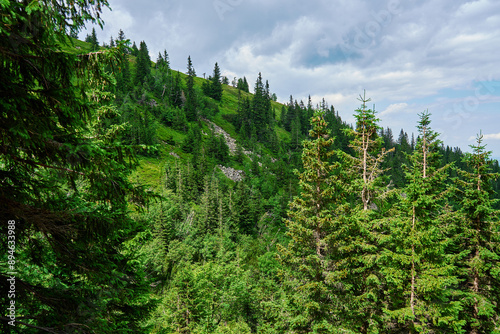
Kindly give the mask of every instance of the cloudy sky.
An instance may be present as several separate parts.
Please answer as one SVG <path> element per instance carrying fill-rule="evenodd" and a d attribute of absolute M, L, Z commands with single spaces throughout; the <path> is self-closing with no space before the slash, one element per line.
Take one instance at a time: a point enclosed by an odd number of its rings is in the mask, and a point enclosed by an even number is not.
<path fill-rule="evenodd" d="M 360 105 L 356 98 L 365 90 L 374 103 L 383 127 L 391 127 L 396 139 L 402 127 L 407 133 L 416 132 L 417 114 L 428 109 L 432 116 L 432 127 L 439 132 L 445 144 L 467 151 L 478 133 L 482 130 L 488 150 L 493 151 L 493 157 L 500 159 L 500 1 L 494 0 L 335 0 L 155 0 L 147 1 L 125 0 L 108 0 L 113 11 L 105 10 L 103 16 L 105 23 L 104 30 L 98 32 L 99 41 L 108 43 L 111 36 L 116 37 L 120 28 L 124 31 L 127 38 L 138 43 L 144 40 L 148 46 L 152 60 L 156 60 L 158 52 L 166 49 L 170 57 L 171 67 L 185 72 L 189 54 L 198 76 L 212 73 L 216 61 L 224 74 L 230 78 L 246 76 L 252 87 L 260 71 L 280 101 L 285 103 L 292 94 L 294 99 L 307 101 L 309 94 L 315 103 L 324 98 L 338 110 L 343 119 L 353 123 L 352 113 Z"/>

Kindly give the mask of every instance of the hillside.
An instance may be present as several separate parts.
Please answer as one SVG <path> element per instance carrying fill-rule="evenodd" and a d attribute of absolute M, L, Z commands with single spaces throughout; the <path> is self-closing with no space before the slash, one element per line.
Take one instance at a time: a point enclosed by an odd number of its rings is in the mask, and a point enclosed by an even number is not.
<path fill-rule="evenodd" d="M 316 106 L 292 100 L 285 105 L 272 101 L 269 88 L 259 74 L 255 83 L 254 94 L 223 83 L 220 101 L 209 96 L 207 87 L 214 81 L 192 76 L 196 105 L 196 117 L 189 122 L 189 74 L 163 68 L 161 60 L 152 65 L 151 77 L 146 78 L 141 92 L 133 92 L 140 100 L 138 105 L 149 105 L 150 118 L 154 123 L 156 138 L 149 143 L 158 147 L 157 153 L 140 158 L 141 164 L 135 175 L 137 184 L 146 184 L 163 196 L 162 202 L 153 206 L 146 218 L 151 229 L 143 249 L 144 265 L 156 268 L 159 304 L 148 322 L 154 332 L 213 332 L 228 333 L 302 331 L 319 325 L 335 304 L 327 294 L 339 294 L 322 279 L 318 279 L 317 263 L 305 261 L 307 267 L 301 267 L 296 261 L 310 252 L 300 247 L 303 228 L 311 228 L 308 216 L 300 216 L 301 210 L 314 214 L 307 208 L 299 208 L 307 202 L 308 182 L 314 182 L 307 173 L 308 165 L 302 145 L 313 125 L 309 120 L 320 112 L 327 128 L 335 137 L 329 149 L 331 156 L 325 161 L 337 167 L 340 162 L 352 174 L 346 175 L 340 170 L 334 174 L 339 181 L 322 179 L 321 184 L 341 183 L 338 191 L 352 207 L 344 210 L 347 220 L 336 224 L 349 226 L 349 232 L 336 241 L 328 241 L 328 233 L 337 234 L 327 225 L 322 225 L 324 240 L 315 243 L 332 243 L 359 250 L 348 250 L 346 256 L 359 264 L 353 267 L 332 256 L 331 261 L 348 272 L 343 284 L 357 284 L 356 271 L 368 276 L 371 271 L 402 270 L 400 266 L 389 261 L 382 266 L 385 257 L 383 248 L 360 251 L 374 246 L 362 245 L 368 240 L 380 245 L 380 233 L 394 236 L 400 233 L 390 222 L 400 216 L 391 207 L 404 209 L 403 199 L 394 197 L 398 189 L 411 189 L 416 181 L 404 166 L 416 166 L 422 137 L 410 138 L 402 129 L 396 140 L 391 129 L 377 129 L 370 136 L 367 152 L 372 155 L 369 186 L 360 193 L 370 193 L 379 187 L 390 189 L 384 199 L 366 200 L 365 208 L 375 208 L 373 219 L 387 225 L 380 231 L 368 229 L 351 220 L 359 214 L 356 179 L 358 159 L 363 156 L 359 140 L 359 126 L 344 123 L 337 112 L 324 101 Z M 349 311 L 338 311 L 344 320 L 336 324 L 329 321 L 329 329 L 397 327 L 397 316 L 383 316 L 381 307 L 372 309 L 370 297 Z M 470 170 L 461 151 L 442 145 L 433 134 L 433 165 L 440 174 L 441 183 L 433 186 L 437 190 L 452 186 L 462 170 Z M 178 107 L 186 113 L 186 120 L 175 123 L 175 111 L 171 100 L 161 98 L 155 85 L 167 85 L 178 77 L 184 97 Z M 361 291 L 374 294 L 374 299 L 384 300 L 383 304 L 397 303 L 399 293 L 394 290 L 391 295 L 384 295 L 368 281 L 348 294 L 344 302 L 349 304 L 351 299 L 361 298 Z M 460 210 L 461 201 L 457 194 L 450 193 L 446 203 Z M 384 246 L 396 250 L 399 241 L 395 238 L 383 242 Z M 369 256 L 379 258 L 382 263 L 374 267 L 366 260 Z M 498 197 L 498 181 L 490 183 L 492 196 Z M 330 291 L 324 295 L 306 285 L 319 283 L 318 288 Z M 362 103 L 361 109 L 353 112 L 358 115 L 372 112 Z M 369 326 L 361 315 L 367 312 L 373 321 Z M 492 162 L 491 171 L 499 172 L 498 162 Z M 307 283 L 300 288 L 294 282 L 299 278 Z M 295 299 L 296 293 L 313 305 Z M 441 195 L 434 193 L 430 198 L 438 201 Z M 129 55 L 131 67 L 137 62 Z M 303 196 L 305 202 L 299 201 L 296 196 Z M 162 70 L 167 79 L 160 80 Z M 391 289 L 388 281 L 383 289 Z"/>
<path fill-rule="evenodd" d="M 36 3 L 12 2 L 2 4 L 0 92 L 2 111 L 0 151 L 0 182 L 2 257 L 0 264 L 2 282 L 1 305 L 9 305 L 0 324 L 1 332 L 50 333 L 426 333 L 500 332 L 500 241 L 498 161 L 492 161 L 479 136 L 469 155 L 444 145 L 432 127 L 432 116 L 427 112 L 420 113 L 416 138 L 401 130 L 396 140 L 391 129 L 380 129 L 375 111 L 367 108 L 368 97 L 362 92 L 359 109 L 353 111 L 356 124 L 346 124 L 332 105 L 294 100 L 292 96 L 286 105 L 275 102 L 268 83 L 257 70 L 253 90 L 244 76 L 229 86 L 216 62 L 212 76 L 199 78 L 189 56 L 186 71 L 171 69 L 166 50 L 152 62 L 146 43 L 129 42 L 121 30 L 118 39 L 100 47 L 94 32 L 83 42 L 68 38 L 101 10 L 95 2 L 44 7 Z"/>

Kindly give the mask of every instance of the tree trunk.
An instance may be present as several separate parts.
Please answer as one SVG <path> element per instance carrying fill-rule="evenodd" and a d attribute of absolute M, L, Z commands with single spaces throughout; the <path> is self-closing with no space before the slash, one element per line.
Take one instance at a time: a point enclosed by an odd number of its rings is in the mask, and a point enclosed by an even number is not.
<path fill-rule="evenodd" d="M 412 240 L 412 259 L 411 280 L 411 286 L 410 305 L 413 317 L 415 317 L 414 305 L 415 303 L 415 275 L 416 277 L 415 268 L 415 242 L 416 241 Z M 412 238 L 416 237 L 415 236 L 415 208 L 413 205 L 412 226 Z"/>

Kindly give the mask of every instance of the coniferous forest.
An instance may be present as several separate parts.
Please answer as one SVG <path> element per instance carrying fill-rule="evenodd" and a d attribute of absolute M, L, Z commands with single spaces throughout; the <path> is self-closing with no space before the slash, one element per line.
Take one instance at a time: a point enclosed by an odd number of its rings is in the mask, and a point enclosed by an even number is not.
<path fill-rule="evenodd" d="M 291 96 L 287 104 L 278 103 L 266 78 L 256 68 L 255 79 L 223 77 L 218 62 L 207 79 L 196 76 L 196 65 L 189 56 L 184 69 L 171 69 L 167 50 L 151 60 L 146 41 L 132 42 L 121 29 L 111 40 L 99 43 L 94 29 L 83 42 L 75 38 L 85 24 L 102 25 L 100 10 L 107 3 L 101 0 L 47 1 L 0 1 L 0 111 L 0 229 L 1 333 L 500 333 L 500 281 L 499 164 L 492 159 L 480 133 L 469 154 L 445 145 L 432 127 L 432 110 L 420 112 L 415 134 L 380 127 L 376 111 L 369 108 L 369 93 L 359 92 L 359 109 L 352 111 L 356 124 L 347 124 L 328 102 L 298 101 Z"/>

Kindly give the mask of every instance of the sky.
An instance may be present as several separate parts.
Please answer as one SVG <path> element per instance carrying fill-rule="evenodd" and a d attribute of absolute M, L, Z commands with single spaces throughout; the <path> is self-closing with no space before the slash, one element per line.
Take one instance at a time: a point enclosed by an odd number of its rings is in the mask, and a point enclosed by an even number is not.
<path fill-rule="evenodd" d="M 366 96 L 371 98 L 370 107 L 374 105 L 382 127 L 391 127 L 396 140 L 402 128 L 410 135 L 417 132 L 418 114 L 426 110 L 431 114 L 431 127 L 441 134 L 440 139 L 447 145 L 469 151 L 480 131 L 484 136 L 484 141 L 493 158 L 500 159 L 500 1 L 494 0 L 307 0 L 152 0 L 148 1 L 126 0 L 108 0 L 112 10 L 104 9 L 102 16 L 105 24 L 103 30 L 96 29 L 99 42 L 109 43 L 110 37 L 115 38 L 121 28 L 129 40 L 137 42 L 146 41 L 153 62 L 157 59 L 158 52 L 168 51 L 172 69 L 187 71 L 187 57 L 191 56 L 197 76 L 211 75 L 216 61 L 220 67 L 222 74 L 231 79 L 245 76 L 252 88 L 260 71 L 280 102 L 288 102 L 291 94 L 295 100 L 307 102 L 309 95 L 316 104 L 323 98 L 338 111 L 343 120 L 354 124 L 353 112 L 361 105 L 357 98 L 366 90 Z M 81 31 L 82 39 L 89 31 Z"/>

